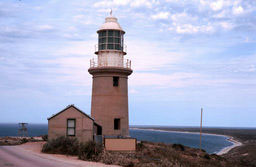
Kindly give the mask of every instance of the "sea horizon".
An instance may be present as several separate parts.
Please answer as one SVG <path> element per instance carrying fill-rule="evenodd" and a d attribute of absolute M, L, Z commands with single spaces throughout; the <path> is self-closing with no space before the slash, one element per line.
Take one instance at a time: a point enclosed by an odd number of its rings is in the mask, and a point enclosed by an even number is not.
<path fill-rule="evenodd" d="M 190 125 L 192 126 L 188 125 L 183 125 L 185 126 L 181 125 L 129 125 L 129 128 L 138 127 L 158 127 L 175 128 L 200 128 L 200 126 Z M 252 127 L 248 126 L 204 126 L 201 128 L 220 128 L 237 129 L 256 129 L 256 127 L 250 126 Z M 25 123 L 29 124 L 48 125 L 48 123 L 38 123 L 28 122 L 24 122 Z M 14 122 L 12 123 L 6 122 L 8 123 L 2 122 L 0 122 L 0 124 L 18 124 L 23 122 Z"/>

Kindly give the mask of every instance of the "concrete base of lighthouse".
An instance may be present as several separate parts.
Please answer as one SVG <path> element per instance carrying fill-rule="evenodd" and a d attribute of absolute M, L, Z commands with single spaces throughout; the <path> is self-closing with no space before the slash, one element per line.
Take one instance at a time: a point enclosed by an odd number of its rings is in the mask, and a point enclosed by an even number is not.
<path fill-rule="evenodd" d="M 93 75 L 92 99 L 91 104 L 91 115 L 95 120 L 99 124 L 102 126 L 102 134 L 106 136 L 129 136 L 129 130 L 128 107 L 128 77 L 132 72 L 132 70 L 128 68 L 116 67 L 93 67 L 88 70 L 91 75 Z M 118 78 L 118 86 L 113 85 L 113 77 Z M 115 120 L 119 120 L 119 124 L 116 128 Z"/>

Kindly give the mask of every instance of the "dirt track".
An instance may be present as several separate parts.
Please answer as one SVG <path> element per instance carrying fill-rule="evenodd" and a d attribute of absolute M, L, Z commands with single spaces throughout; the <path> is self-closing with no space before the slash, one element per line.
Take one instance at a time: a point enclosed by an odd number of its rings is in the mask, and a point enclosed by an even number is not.
<path fill-rule="evenodd" d="M 41 152 L 37 149 L 40 147 L 40 143 L 28 143 L 24 145 L 12 146 L 0 146 L 0 167 L 101 167 L 108 166 L 103 164 L 99 163 L 83 161 L 79 160 L 75 157 L 68 157 L 64 155 L 54 155 L 39 153 Z"/>

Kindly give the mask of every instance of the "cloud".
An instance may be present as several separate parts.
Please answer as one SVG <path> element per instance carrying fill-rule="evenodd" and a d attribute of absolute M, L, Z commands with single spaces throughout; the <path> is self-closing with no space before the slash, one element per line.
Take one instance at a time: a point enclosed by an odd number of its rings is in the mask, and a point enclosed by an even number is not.
<path fill-rule="evenodd" d="M 168 19 L 168 18 L 170 14 L 169 12 L 160 12 L 158 13 L 157 13 L 153 15 L 151 15 L 151 18 L 155 20 L 162 19 Z"/>
<path fill-rule="evenodd" d="M 174 31 L 179 34 L 189 34 L 206 33 L 211 33 L 215 31 L 215 27 L 209 23 L 202 24 L 197 23 L 200 21 L 198 17 L 196 16 L 192 16 L 184 12 L 180 13 L 173 14 L 171 15 L 172 25 L 167 30 Z"/>
<path fill-rule="evenodd" d="M 146 7 L 151 8 L 155 2 L 154 0 L 150 1 L 152 0 L 135 0 L 137 1 L 132 1 L 131 3 L 131 7 L 141 7 L 145 6 Z"/>
<path fill-rule="evenodd" d="M 221 22 L 219 23 L 222 28 L 228 30 L 232 29 L 234 26 L 232 23 L 226 22 L 222 21 L 224 22 Z"/>
<path fill-rule="evenodd" d="M 137 71 L 153 71 L 168 67 L 173 63 L 176 63 L 185 59 L 185 57 L 182 53 L 169 51 L 164 47 L 156 42 L 149 42 L 142 40 L 128 40 L 127 47 L 128 45 L 127 54 L 130 60 L 131 58 L 132 64 L 132 68 Z M 172 45 L 170 42 L 169 46 L 171 47 Z"/>
<path fill-rule="evenodd" d="M 135 0 L 137 1 L 129 0 L 101 0 L 103 1 L 96 2 L 93 6 L 97 8 L 101 8 L 120 6 L 128 6 L 133 8 L 142 7 L 146 7 L 151 8 L 154 3 L 156 3 L 155 0 Z"/>
<path fill-rule="evenodd" d="M 215 11 L 220 10 L 222 9 L 224 5 L 224 1 L 222 0 L 217 0 L 217 1 L 210 3 L 210 5 L 211 9 Z"/>
<path fill-rule="evenodd" d="M 149 86 L 166 87 L 164 88 L 170 87 L 174 87 L 178 88 L 179 87 L 183 87 L 196 83 L 193 79 L 198 77 L 201 75 L 194 73 L 179 73 L 167 74 L 151 73 L 147 73 L 137 72 L 139 73 L 134 73 L 132 77 L 130 79 L 131 86 L 135 87 L 136 86 Z M 193 81 L 191 82 L 190 83 L 189 79 L 192 79 Z"/>
<path fill-rule="evenodd" d="M 54 54 L 56 55 L 63 56 L 77 55 L 84 56 L 93 55 L 95 51 L 95 46 L 96 48 L 97 41 L 74 41 L 76 42 L 71 41 L 73 42 L 68 42 L 64 44 L 63 45 L 63 46 L 58 48 L 55 52 Z"/>
<path fill-rule="evenodd" d="M 243 7 L 241 6 L 237 6 L 239 7 L 233 7 L 233 14 L 238 15 L 243 13 L 244 11 Z"/>
<path fill-rule="evenodd" d="M 207 25 L 197 26 L 189 24 L 185 24 L 181 25 L 177 25 L 175 28 L 175 31 L 180 34 L 188 34 L 203 33 L 210 33 L 214 31 L 214 29 L 211 25 Z M 172 30 L 171 28 L 170 30 Z"/>
<path fill-rule="evenodd" d="M 39 31 L 49 31 L 54 30 L 54 27 L 50 25 L 46 24 L 44 25 L 40 25 L 37 27 Z"/>

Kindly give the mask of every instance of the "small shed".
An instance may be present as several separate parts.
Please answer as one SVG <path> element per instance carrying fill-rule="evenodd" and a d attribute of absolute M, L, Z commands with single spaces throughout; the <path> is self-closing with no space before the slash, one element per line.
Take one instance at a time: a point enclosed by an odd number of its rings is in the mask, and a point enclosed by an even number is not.
<path fill-rule="evenodd" d="M 102 127 L 94 121 L 94 119 L 73 105 L 69 105 L 64 109 L 49 118 L 48 119 L 48 138 L 49 140 L 54 139 L 61 136 L 76 137 L 79 141 L 80 142 L 85 142 L 91 140 L 95 140 L 93 141 L 99 142 L 102 134 Z"/>

